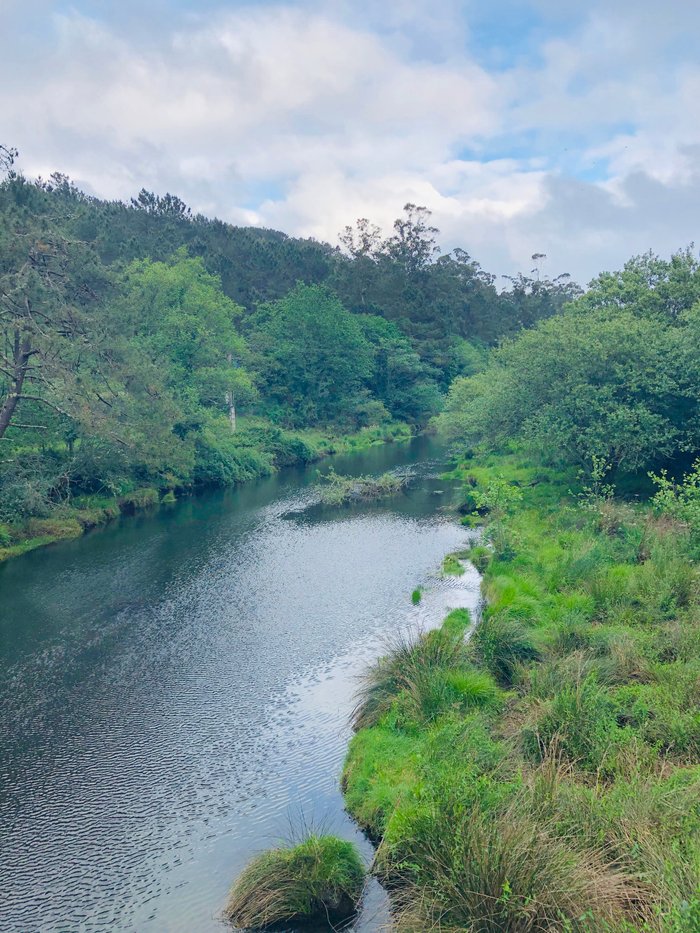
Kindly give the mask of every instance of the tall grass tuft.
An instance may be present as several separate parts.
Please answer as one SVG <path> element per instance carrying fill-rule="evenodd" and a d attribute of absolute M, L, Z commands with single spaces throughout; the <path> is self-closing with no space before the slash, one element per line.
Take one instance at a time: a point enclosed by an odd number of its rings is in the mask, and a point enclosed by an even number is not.
<path fill-rule="evenodd" d="M 396 699 L 402 691 L 416 689 L 418 683 L 425 682 L 437 672 L 453 670 L 466 663 L 463 635 L 441 629 L 419 634 L 414 637 L 402 635 L 395 639 L 388 654 L 381 658 L 370 667 L 363 676 L 357 696 L 357 702 L 352 715 L 352 727 L 357 730 L 375 725 L 391 708 Z"/>
<path fill-rule="evenodd" d="M 415 883 L 397 893 L 399 913 L 396 929 L 401 933 L 430 931 L 489 933 L 534 933 L 538 931 L 585 932 L 645 928 L 622 925 L 633 916 L 643 922 L 650 914 L 646 889 L 614 865 L 601 848 L 574 848 L 567 839 L 557 836 L 557 826 L 531 812 L 526 794 L 521 792 L 507 808 L 497 811 L 472 808 L 465 813 L 440 811 L 433 822 L 430 837 L 421 838 L 411 853 L 411 859 L 422 867 Z"/>
<path fill-rule="evenodd" d="M 538 649 L 533 642 L 526 626 L 516 619 L 500 613 L 485 617 L 475 629 L 472 641 L 475 652 L 479 658 L 498 681 L 505 686 L 511 685 L 518 666 L 537 659 L 539 655 Z"/>
<path fill-rule="evenodd" d="M 312 835 L 294 847 L 271 849 L 255 857 L 243 871 L 233 886 L 225 912 L 226 918 L 238 928 L 264 930 L 282 922 L 318 920 L 332 922 L 348 918 L 355 910 L 363 891 L 365 871 L 356 848 L 352 843 L 333 836 Z"/>

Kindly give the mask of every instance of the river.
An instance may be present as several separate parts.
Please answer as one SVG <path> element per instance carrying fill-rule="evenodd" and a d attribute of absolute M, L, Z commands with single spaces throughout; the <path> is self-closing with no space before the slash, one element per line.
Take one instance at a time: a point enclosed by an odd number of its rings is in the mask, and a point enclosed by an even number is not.
<path fill-rule="evenodd" d="M 25 555 L 0 567 L 0 748 L 0 932 L 5 933 L 226 933 L 219 915 L 231 882 L 253 853 L 311 825 L 357 840 L 368 860 L 372 850 L 343 810 L 338 779 L 349 736 L 347 723 L 358 672 L 381 652 L 387 635 L 403 628 L 438 624 L 449 607 L 478 604 L 477 573 L 443 581 L 438 572 L 444 554 L 465 544 L 469 534 L 443 511 L 452 493 L 440 476 L 445 453 L 432 439 L 420 438 L 408 444 L 379 447 L 331 461 L 339 473 L 377 473 L 397 467 L 415 473 L 407 492 L 379 504 L 331 508 L 315 504 L 316 467 L 291 470 L 233 490 L 194 497 L 151 514 L 124 519 L 79 539 Z M 360 933 L 376 930 L 386 918 L 385 897 L 374 881 L 354 929 Z M 418 607 L 411 606 L 410 592 L 421 583 L 426 595 Z"/>

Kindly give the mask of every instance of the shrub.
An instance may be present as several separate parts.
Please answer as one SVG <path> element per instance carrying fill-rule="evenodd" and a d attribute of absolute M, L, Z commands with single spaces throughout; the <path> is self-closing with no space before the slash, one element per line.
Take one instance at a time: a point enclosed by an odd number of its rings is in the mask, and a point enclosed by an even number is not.
<path fill-rule="evenodd" d="M 328 921 L 346 919 L 353 913 L 361 896 L 364 883 L 364 869 L 356 847 L 351 843 L 333 836 L 312 835 L 294 847 L 272 849 L 258 856 L 246 867 L 233 886 L 225 912 L 228 919 L 240 928 L 266 929 L 275 924 L 293 921 L 323 920 Z"/>
<path fill-rule="evenodd" d="M 126 514 L 132 514 L 137 511 L 143 509 L 156 505 L 159 501 L 159 494 L 157 489 L 147 487 L 143 487 L 132 491 L 120 497 L 119 502 L 120 509 Z"/>

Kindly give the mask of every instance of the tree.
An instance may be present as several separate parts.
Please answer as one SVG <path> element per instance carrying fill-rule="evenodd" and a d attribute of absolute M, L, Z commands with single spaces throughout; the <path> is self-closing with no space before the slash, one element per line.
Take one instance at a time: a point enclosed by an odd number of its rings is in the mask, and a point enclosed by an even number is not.
<path fill-rule="evenodd" d="M 684 382 L 685 363 L 676 352 L 676 333 L 624 309 L 613 315 L 601 310 L 584 314 L 573 308 L 533 327 L 495 351 L 486 370 L 471 378 L 457 381 L 451 390 L 441 424 L 453 435 L 471 444 L 483 442 L 497 446 L 515 438 L 551 460 L 574 462 L 589 471 L 596 457 L 616 468 L 634 471 L 671 458 L 683 447 L 698 444 L 697 395 L 693 399 Z"/>
<path fill-rule="evenodd" d="M 175 429 L 183 436 L 200 423 L 203 407 L 225 411 L 234 430 L 236 419 L 236 400 L 245 403 L 252 401 L 256 394 L 251 376 L 245 365 L 248 355 L 245 341 L 236 328 L 243 310 L 223 294 L 219 278 L 207 272 L 201 259 L 188 257 L 181 249 L 168 262 L 136 261 L 126 268 L 122 281 L 123 297 L 120 304 L 119 317 L 129 337 L 129 343 L 145 361 L 158 367 L 164 391 L 178 401 L 181 419 Z"/>
<path fill-rule="evenodd" d="M 394 234 L 385 241 L 384 250 L 393 261 L 398 264 L 407 276 L 415 275 L 428 265 L 440 251 L 435 238 L 439 232 L 438 228 L 430 225 L 431 211 L 424 207 L 410 203 L 404 204 L 404 215 L 393 222 Z"/>
<path fill-rule="evenodd" d="M 336 296 L 323 286 L 308 286 L 299 284 L 284 299 L 261 306 L 248 322 L 250 343 L 256 354 L 262 395 L 271 402 L 273 407 L 266 409 L 277 419 L 294 426 L 340 422 L 353 423 L 358 405 L 364 399 L 363 389 L 373 370 L 373 354 L 357 317 L 346 310 Z"/>
<path fill-rule="evenodd" d="M 136 199 L 132 198 L 130 203 L 133 208 L 156 216 L 183 219 L 190 219 L 192 210 L 178 197 L 168 193 L 164 196 L 159 196 L 142 188 Z"/>
<path fill-rule="evenodd" d="M 394 419 L 422 425 L 440 409 L 442 398 L 436 384 L 434 372 L 422 361 L 410 342 L 394 324 L 376 315 L 359 315 L 358 319 L 366 339 L 373 349 L 374 357 L 373 373 L 367 382 L 367 386 L 375 398 L 381 401 Z"/>
<path fill-rule="evenodd" d="M 667 261 L 652 252 L 630 258 L 621 271 L 603 272 L 591 282 L 588 292 L 578 304 L 579 309 L 584 313 L 594 308 L 614 310 L 626 308 L 639 315 L 659 317 L 666 320 L 679 321 L 683 313 L 693 307 L 700 299 L 700 261 L 695 254 L 694 245 L 690 244 L 687 248 L 677 251 Z"/>
<path fill-rule="evenodd" d="M 3 378 L 0 411 L 0 439 L 10 427 L 23 428 L 27 425 L 17 419 L 18 412 L 30 402 L 68 417 L 77 415 L 90 402 L 100 398 L 82 378 L 83 371 L 94 370 L 96 348 L 90 326 L 89 311 L 97 296 L 97 288 L 105 285 L 105 274 L 95 256 L 79 241 L 66 237 L 43 211 L 37 190 L 20 177 L 11 177 L 4 185 L 9 204 L 0 233 L 0 370 Z"/>

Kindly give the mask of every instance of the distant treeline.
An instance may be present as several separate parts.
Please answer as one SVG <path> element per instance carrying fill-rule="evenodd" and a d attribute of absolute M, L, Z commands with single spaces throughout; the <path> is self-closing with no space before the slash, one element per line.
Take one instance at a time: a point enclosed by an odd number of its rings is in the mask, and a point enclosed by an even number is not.
<path fill-rule="evenodd" d="M 387 238 L 365 219 L 343 232 L 338 247 L 265 229 L 243 228 L 193 214 L 178 197 L 141 192 L 130 204 L 102 201 L 84 194 L 64 175 L 30 182 L 14 170 L 14 152 L 0 147 L 4 179 L 0 185 L 0 521 L 15 522 L 49 513 L 62 503 L 85 494 L 118 495 L 143 486 L 163 489 L 236 482 L 315 455 L 314 442 L 298 433 L 308 428 L 334 435 L 398 422 L 420 427 L 439 411 L 452 379 L 479 371 L 491 344 L 558 311 L 579 290 L 564 277 L 554 280 L 520 277 L 503 294 L 464 250 L 440 256 L 427 209 L 408 204 Z"/>

